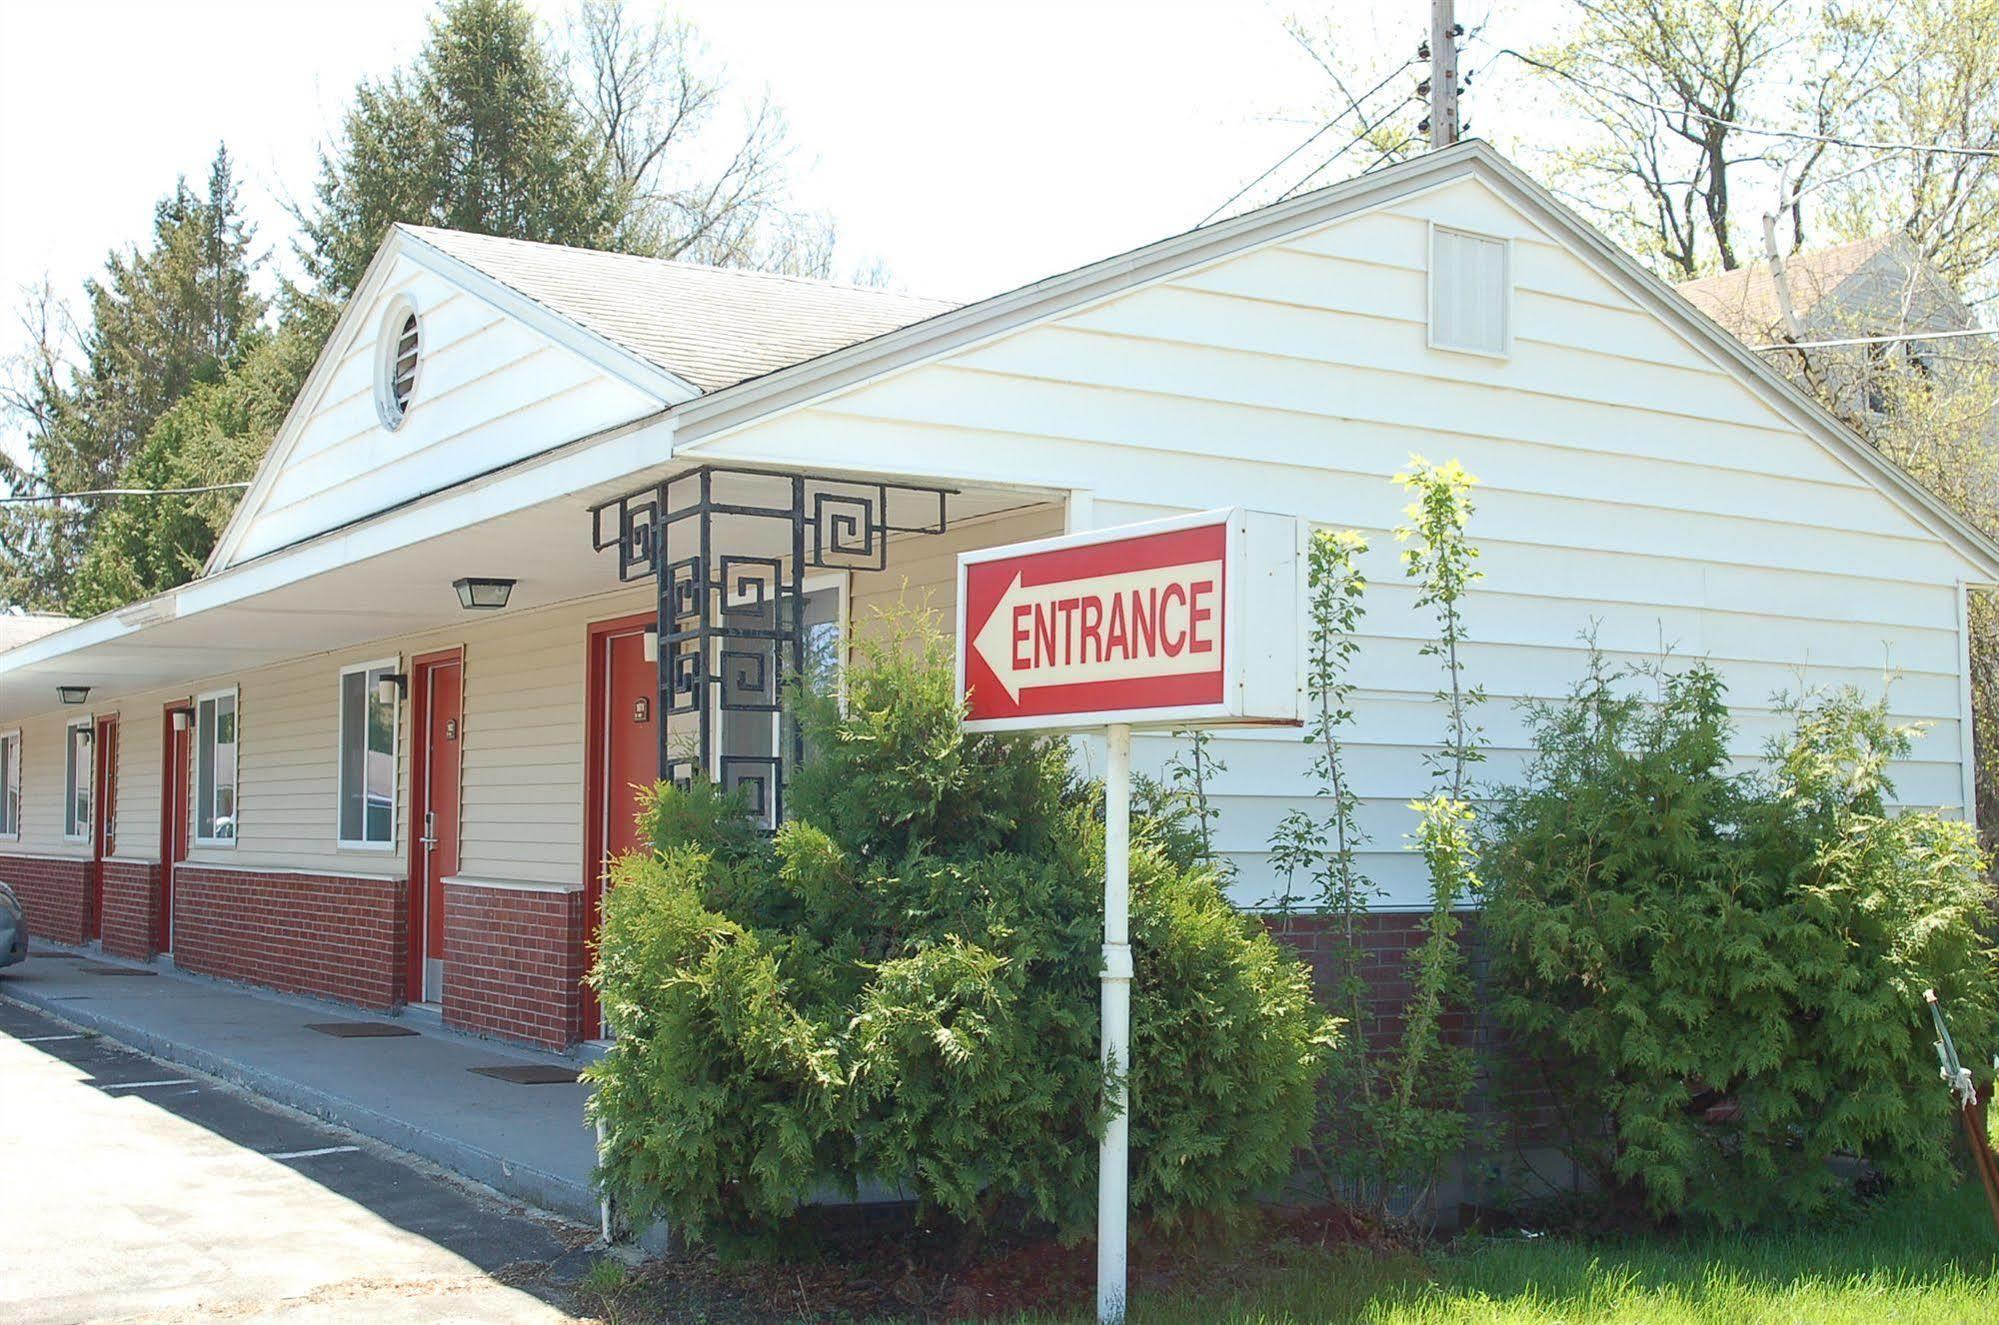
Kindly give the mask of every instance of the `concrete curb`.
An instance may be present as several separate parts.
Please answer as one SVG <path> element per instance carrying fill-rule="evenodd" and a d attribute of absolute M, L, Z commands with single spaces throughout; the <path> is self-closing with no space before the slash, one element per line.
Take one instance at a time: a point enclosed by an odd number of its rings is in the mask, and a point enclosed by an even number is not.
<path fill-rule="evenodd" d="M 0 987 L 1 998 L 92 1030 L 153 1057 L 198 1070 L 289 1107 L 336 1124 L 429 1161 L 504 1194 L 587 1224 L 598 1222 L 598 1196 L 591 1188 L 547 1171 L 508 1160 L 489 1151 L 387 1115 L 343 1097 L 155 1034 L 147 1029 L 77 1006 L 76 1002 L 47 997 L 15 987 Z"/>

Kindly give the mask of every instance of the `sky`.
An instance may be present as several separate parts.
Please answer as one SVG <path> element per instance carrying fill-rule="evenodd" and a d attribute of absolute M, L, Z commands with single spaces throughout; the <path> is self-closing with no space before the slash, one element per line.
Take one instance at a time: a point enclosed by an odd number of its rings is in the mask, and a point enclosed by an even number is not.
<path fill-rule="evenodd" d="M 835 217 L 843 272 L 881 258 L 900 289 L 969 300 L 1186 229 L 1320 125 L 1324 78 L 1283 29 L 1286 16 L 1337 17 L 1359 44 L 1410 52 L 1427 32 L 1428 0 L 1118 0 L 794 3 L 789 0 L 688 0 L 673 7 L 694 22 L 740 93 L 769 87 L 792 128 L 799 201 Z M 139 242 L 177 173 L 199 181 L 220 141 L 237 157 L 248 210 L 275 264 L 290 262 L 287 201 L 309 198 L 319 148 L 333 139 L 356 81 L 409 63 L 424 39 L 430 0 L 0 0 L 0 356 L 19 349 L 18 289 L 45 276 L 72 299 L 111 249 Z M 1515 0 L 1513 27 L 1544 29 L 1547 0 Z M 568 0 L 532 0 L 552 29 L 561 25 Z M 1314 164 L 1309 152 L 1273 180 L 1277 186 Z M 1482 22 L 1487 0 L 1465 0 L 1467 22 Z"/>

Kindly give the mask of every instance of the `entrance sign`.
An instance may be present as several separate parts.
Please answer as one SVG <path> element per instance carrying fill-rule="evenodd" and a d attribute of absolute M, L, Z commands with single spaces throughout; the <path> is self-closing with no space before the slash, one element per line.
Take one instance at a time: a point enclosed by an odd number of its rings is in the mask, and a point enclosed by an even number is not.
<path fill-rule="evenodd" d="M 1128 1070 L 1130 989 L 1134 969 L 1129 937 L 1129 827 L 1132 728 L 1299 723 L 1303 601 L 1301 530 L 1295 518 L 1229 509 L 959 554 L 956 680 L 970 730 L 1050 731 L 1100 727 L 1106 735 L 1105 934 L 1101 980 L 1102 1054 L 1107 1073 L 1121 1083 Z M 1099 1322 L 1118 1325 L 1126 1315 L 1129 1100 L 1120 1083 L 1108 1098 L 1110 1117 L 1100 1144 L 1097 1305 Z"/>
<path fill-rule="evenodd" d="M 961 554 L 959 559 L 958 682 L 973 730 L 1053 730 L 1121 724 L 1171 726 L 1299 722 L 1298 659 L 1302 602 L 1295 518 L 1240 510 L 1221 510 Z"/>

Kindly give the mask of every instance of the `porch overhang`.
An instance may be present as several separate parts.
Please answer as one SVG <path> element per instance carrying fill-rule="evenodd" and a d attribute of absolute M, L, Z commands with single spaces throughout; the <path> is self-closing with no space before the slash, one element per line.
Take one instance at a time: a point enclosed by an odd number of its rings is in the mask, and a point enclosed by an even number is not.
<path fill-rule="evenodd" d="M 90 685 L 92 708 L 101 710 L 123 696 L 196 685 L 278 663 L 421 634 L 482 627 L 551 605 L 625 592 L 614 563 L 593 546 L 591 509 L 642 486 L 662 483 L 693 467 L 694 461 L 671 461 L 671 423 L 661 419 L 616 430 L 583 449 L 571 447 L 248 562 L 0 653 L 0 724 L 58 711 L 57 685 Z M 944 483 L 948 518 L 956 521 L 1061 499 L 1062 491 Z M 452 581 L 468 574 L 517 580 L 509 606 L 500 612 L 467 613 L 460 605 Z M 862 483 L 928 483 L 921 474 L 847 474 Z"/>

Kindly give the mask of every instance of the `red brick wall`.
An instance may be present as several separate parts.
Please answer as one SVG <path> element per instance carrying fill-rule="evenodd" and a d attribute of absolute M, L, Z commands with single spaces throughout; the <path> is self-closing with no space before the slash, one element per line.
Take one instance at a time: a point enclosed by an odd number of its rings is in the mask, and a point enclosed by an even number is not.
<path fill-rule="evenodd" d="M 445 888 L 443 1014 L 446 1024 L 474 1032 L 560 1049 L 577 1040 L 582 976 L 583 894 L 449 883 Z"/>
<path fill-rule="evenodd" d="M 161 929 L 159 882 L 159 864 L 108 859 L 101 864 L 103 909 L 102 946 L 107 953 L 139 960 L 148 960 L 158 952 Z"/>
<path fill-rule="evenodd" d="M 92 862 L 81 859 L 65 859 L 0 853 L 0 878 L 12 886 L 24 909 L 30 934 L 59 943 L 77 945 L 86 942 L 89 929 L 89 884 Z"/>
<path fill-rule="evenodd" d="M 1409 954 L 1423 941 L 1420 926 L 1427 913 L 1377 913 L 1361 918 L 1357 927 L 1362 954 L 1360 969 L 1367 983 L 1373 1024 L 1369 1040 L 1379 1051 L 1392 1044 L 1403 1028 L 1400 1013 L 1411 993 L 1408 966 Z M 1482 1063 L 1472 1105 L 1473 1112 L 1501 1117 L 1516 1141 L 1535 1144 L 1554 1134 L 1555 1117 L 1552 1097 L 1542 1090 L 1506 1093 L 1499 1082 L 1487 1080 Z M 1320 999 L 1330 1005 L 1331 958 L 1345 941 L 1334 918 L 1318 915 L 1267 918 L 1272 932 L 1295 949 L 1312 970 Z M 1476 912 L 1461 912 L 1460 941 L 1467 949 L 1475 996 L 1482 990 L 1485 959 Z M 1448 1011 L 1442 1022 L 1446 1037 L 1459 1044 L 1473 1044 L 1478 1035 L 1481 1007 Z M 1506 1053 L 1505 1036 L 1488 1021 L 1483 1028 L 1485 1044 L 1474 1046 L 1488 1057 Z"/>
<path fill-rule="evenodd" d="M 178 968 L 387 1011 L 404 1001 L 407 894 L 402 880 L 290 873 L 223 870 L 184 863 L 176 868 L 174 958 Z"/>

